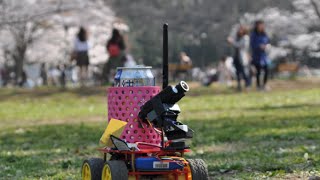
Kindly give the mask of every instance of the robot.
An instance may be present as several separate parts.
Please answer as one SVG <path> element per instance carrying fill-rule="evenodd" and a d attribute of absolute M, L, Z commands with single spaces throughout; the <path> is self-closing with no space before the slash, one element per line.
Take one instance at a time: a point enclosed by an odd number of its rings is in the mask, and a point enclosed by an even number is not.
<path fill-rule="evenodd" d="M 203 160 L 199 159 L 188 159 L 184 158 L 185 153 L 191 152 L 185 141 L 192 138 L 194 131 L 184 124 L 178 121 L 177 118 L 181 111 L 177 104 L 185 95 L 189 91 L 189 87 L 187 83 L 183 81 L 174 86 L 168 86 L 168 25 L 164 23 L 163 48 L 163 86 L 162 90 L 157 86 L 146 86 L 112 87 L 108 88 L 108 117 L 109 121 L 108 126 L 101 140 L 107 145 L 97 149 L 103 154 L 103 158 L 91 158 L 84 161 L 82 167 L 82 180 L 139 180 L 150 179 L 154 180 L 158 179 L 177 180 L 209 180 L 207 166 Z"/>

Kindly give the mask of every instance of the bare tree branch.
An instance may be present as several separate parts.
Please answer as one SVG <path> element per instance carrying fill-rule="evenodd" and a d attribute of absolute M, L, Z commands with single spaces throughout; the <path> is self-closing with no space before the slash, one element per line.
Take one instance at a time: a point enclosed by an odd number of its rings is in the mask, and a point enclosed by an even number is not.
<path fill-rule="evenodd" d="M 320 8 L 316 2 L 315 0 L 311 0 L 311 4 L 313 7 L 319 19 L 320 19 Z"/>

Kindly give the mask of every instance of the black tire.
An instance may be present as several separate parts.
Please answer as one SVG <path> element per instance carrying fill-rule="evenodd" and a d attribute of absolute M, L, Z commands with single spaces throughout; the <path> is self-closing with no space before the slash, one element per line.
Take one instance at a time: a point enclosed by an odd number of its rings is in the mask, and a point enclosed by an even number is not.
<path fill-rule="evenodd" d="M 192 180 L 209 180 L 209 178 L 207 166 L 205 162 L 201 159 L 187 159 L 188 162 L 190 167 L 192 176 Z"/>
<path fill-rule="evenodd" d="M 104 160 L 100 158 L 91 158 L 89 159 L 84 161 L 82 166 L 82 170 L 83 172 L 84 165 L 87 164 L 89 165 L 91 176 L 91 180 L 101 180 L 101 174 L 104 163 Z M 81 178 L 84 179 L 84 177 Z"/>
<path fill-rule="evenodd" d="M 128 180 L 128 170 L 126 165 L 125 162 L 117 160 L 110 160 L 112 161 L 107 161 L 104 166 L 109 166 L 111 173 L 112 180 Z M 104 173 L 103 171 L 102 173 Z"/>

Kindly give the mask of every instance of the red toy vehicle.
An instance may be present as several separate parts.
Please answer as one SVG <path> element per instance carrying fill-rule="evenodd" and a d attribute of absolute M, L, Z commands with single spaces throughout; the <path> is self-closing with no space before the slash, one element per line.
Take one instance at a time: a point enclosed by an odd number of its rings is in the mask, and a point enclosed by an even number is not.
<path fill-rule="evenodd" d="M 176 103 L 183 98 L 185 94 L 189 89 L 188 85 L 183 80 L 175 86 L 168 86 L 168 45 L 167 26 L 165 23 L 164 28 L 163 89 L 160 93 L 160 87 L 156 86 L 120 87 L 112 87 L 108 89 L 108 115 L 109 123 L 104 136 L 107 147 L 97 149 L 104 154 L 103 158 L 91 158 L 83 162 L 82 169 L 82 179 L 87 180 L 137 180 L 150 179 L 154 180 L 158 179 L 179 180 L 205 180 L 209 179 L 207 167 L 204 161 L 200 159 L 185 159 L 184 154 L 190 151 L 188 146 L 185 143 L 185 139 L 192 138 L 194 132 L 188 126 L 176 120 L 181 110 Z"/>

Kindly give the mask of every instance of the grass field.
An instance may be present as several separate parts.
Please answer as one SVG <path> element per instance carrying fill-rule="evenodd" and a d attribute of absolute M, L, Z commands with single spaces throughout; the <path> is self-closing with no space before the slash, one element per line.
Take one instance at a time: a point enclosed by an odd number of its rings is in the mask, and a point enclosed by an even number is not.
<path fill-rule="evenodd" d="M 271 92 L 263 92 L 237 93 L 217 87 L 191 89 L 190 94 L 179 103 L 182 110 L 180 120 L 189 125 L 196 133 L 191 145 L 193 151 L 187 156 L 198 158 L 203 158 L 209 166 L 210 176 L 219 179 L 243 179 L 280 178 L 294 179 L 320 175 L 320 88 L 316 88 L 317 85 L 302 81 L 294 82 L 273 82 L 275 89 Z M 0 179 L 80 179 L 80 169 L 82 162 L 86 157 L 99 156 L 97 151 L 98 141 L 106 125 L 107 118 L 105 88 L 77 90 L 61 91 L 57 89 L 21 90 L 4 89 L 0 91 Z"/>

